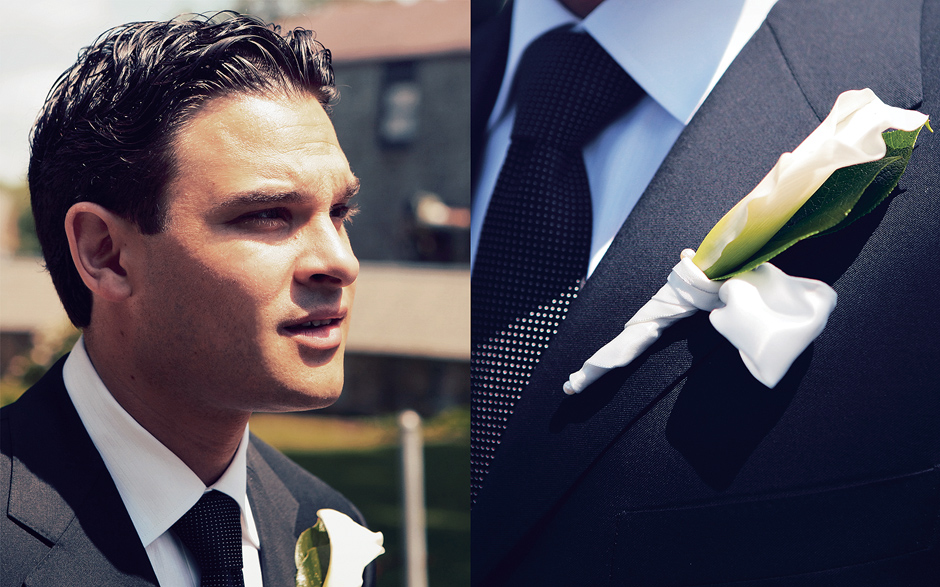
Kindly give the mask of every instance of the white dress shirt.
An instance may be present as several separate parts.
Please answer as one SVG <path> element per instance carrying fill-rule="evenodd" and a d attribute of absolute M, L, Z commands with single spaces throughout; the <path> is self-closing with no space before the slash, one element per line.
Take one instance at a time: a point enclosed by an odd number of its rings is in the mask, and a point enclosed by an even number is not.
<path fill-rule="evenodd" d="M 471 264 L 474 260 L 483 220 L 507 150 L 514 118 L 514 106 L 509 100 L 512 83 L 524 50 L 540 35 L 559 26 L 570 25 L 591 35 L 648 94 L 638 104 L 612 123 L 583 149 L 592 200 L 593 230 L 588 277 L 594 270 L 678 137 L 728 66 L 763 22 L 776 0 L 659 0 L 652 2 L 637 0 L 606 0 L 581 21 L 556 0 L 515 0 L 507 64 L 501 88 L 487 126 L 488 136 L 473 204 L 471 227 Z"/>
<path fill-rule="evenodd" d="M 259 553 L 260 542 L 247 497 L 246 486 L 246 454 L 248 442 L 248 427 L 230 465 L 216 483 L 208 488 L 180 459 L 139 424 L 110 394 L 95 370 L 80 338 L 65 362 L 63 376 L 67 391 L 91 439 L 101 455 L 113 479 L 152 565 L 160 585 L 166 587 L 199 587 L 200 575 L 196 563 L 175 535 L 169 531 L 173 524 L 193 506 L 207 490 L 217 490 L 232 497 L 241 507 L 243 566 L 246 587 L 260 587 L 262 583 Z"/>

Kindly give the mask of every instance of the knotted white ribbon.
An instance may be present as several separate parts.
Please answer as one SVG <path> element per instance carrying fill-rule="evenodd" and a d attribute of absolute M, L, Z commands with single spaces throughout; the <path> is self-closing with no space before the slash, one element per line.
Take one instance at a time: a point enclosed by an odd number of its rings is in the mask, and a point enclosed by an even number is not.
<path fill-rule="evenodd" d="M 701 310 L 709 311 L 712 325 L 739 350 L 744 363 L 755 378 L 771 389 L 783 378 L 794 361 L 822 331 L 836 303 L 836 292 L 826 284 L 819 281 L 789 276 L 768 262 L 724 282 L 710 280 L 692 261 L 695 252 L 687 248 L 668 277 L 667 282 L 626 324 L 622 332 L 588 359 L 579 371 L 572 374 L 563 387 L 567 395 L 579 393 L 609 370 L 627 365 L 644 352 L 672 324 Z"/>

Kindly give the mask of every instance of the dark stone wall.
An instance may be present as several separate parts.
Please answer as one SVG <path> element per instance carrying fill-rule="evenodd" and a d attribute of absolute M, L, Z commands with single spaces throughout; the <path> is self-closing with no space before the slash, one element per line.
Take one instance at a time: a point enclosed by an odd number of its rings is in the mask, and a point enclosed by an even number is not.
<path fill-rule="evenodd" d="M 354 250 L 359 258 L 365 260 L 469 263 L 469 239 L 467 230 L 450 230 L 433 237 L 439 250 L 429 252 L 426 230 L 414 225 L 411 209 L 414 198 L 421 192 L 435 193 L 444 203 L 454 207 L 470 207 L 469 133 L 469 100 L 470 60 L 468 54 L 436 56 L 386 62 L 376 61 L 335 64 L 336 81 L 340 91 L 340 98 L 333 108 L 332 118 L 342 147 L 362 185 L 358 201 L 361 210 L 349 229 Z M 378 127 L 383 110 L 383 90 L 403 69 L 411 78 L 420 94 L 416 133 L 411 144 L 389 145 L 381 139 Z"/>

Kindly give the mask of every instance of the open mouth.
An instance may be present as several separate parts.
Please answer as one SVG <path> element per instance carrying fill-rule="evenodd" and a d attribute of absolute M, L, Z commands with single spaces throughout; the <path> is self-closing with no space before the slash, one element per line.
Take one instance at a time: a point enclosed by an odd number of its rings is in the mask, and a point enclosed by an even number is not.
<path fill-rule="evenodd" d="M 316 352 L 325 351 L 334 352 L 344 341 L 344 330 L 343 325 L 345 318 L 345 313 L 338 316 L 330 318 L 323 317 L 318 319 L 303 320 L 282 327 L 281 333 L 305 349 Z"/>
<path fill-rule="evenodd" d="M 300 332 L 339 323 L 341 319 L 328 319 L 324 320 L 312 320 L 285 327 L 286 330 L 293 332 Z"/>

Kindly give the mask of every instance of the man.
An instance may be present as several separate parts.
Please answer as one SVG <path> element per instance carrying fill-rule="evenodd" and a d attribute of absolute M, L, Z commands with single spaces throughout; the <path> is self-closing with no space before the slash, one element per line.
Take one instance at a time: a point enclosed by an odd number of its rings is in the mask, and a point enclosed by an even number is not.
<path fill-rule="evenodd" d="M 931 256 L 940 238 L 936 172 L 940 165 L 938 137 L 924 131 L 898 188 L 880 208 L 841 232 L 798 244 L 773 262 L 789 274 L 823 280 L 838 292 L 838 304 L 825 329 L 772 391 L 747 372 L 736 349 L 713 330 L 704 311 L 670 328 L 658 342 L 627 367 L 614 370 L 577 396 L 564 396 L 561 386 L 663 285 L 682 248 L 694 248 L 725 212 L 758 183 L 782 153 L 793 150 L 822 120 L 842 91 L 870 87 L 885 103 L 938 116 L 940 107 L 940 2 L 853 2 L 786 0 L 771 2 L 531 2 L 517 0 L 473 34 L 474 232 L 474 304 L 483 261 L 492 272 L 487 230 L 500 190 L 502 159 L 512 157 L 511 121 L 527 98 L 517 79 L 526 50 L 546 31 L 567 25 L 590 34 L 643 91 L 582 147 L 594 213 L 581 276 L 588 279 L 574 294 L 473 342 L 473 583 L 477 585 L 934 585 L 940 574 L 940 409 L 936 304 L 929 301 L 939 285 Z M 515 363 L 506 349 L 517 338 L 538 349 Z M 563 84 L 575 85 L 590 67 L 567 69 Z M 522 391 L 494 392 L 506 380 Z M 484 307 L 473 306 L 474 333 Z"/>
<path fill-rule="evenodd" d="M 200 552 L 216 548 L 217 537 L 195 546 L 187 520 L 208 495 L 210 507 L 230 512 L 233 569 L 223 570 L 236 585 L 293 585 L 295 540 L 316 522 L 319 508 L 334 508 L 364 523 L 356 508 L 338 493 L 247 432 L 251 412 L 323 408 L 336 400 L 343 385 L 343 354 L 358 267 L 344 228 L 358 187 L 325 110 L 335 93 L 329 52 L 300 28 L 284 36 L 252 17 L 224 14 L 211 18 L 130 24 L 107 32 L 56 83 L 34 129 L 29 177 L 34 215 L 47 266 L 69 317 L 84 333 L 71 353 L 2 414 L 2 585 L 200 585 L 218 584 L 214 564 Z M 214 510 L 196 524 L 215 525 Z"/>

